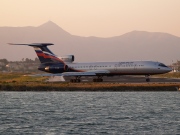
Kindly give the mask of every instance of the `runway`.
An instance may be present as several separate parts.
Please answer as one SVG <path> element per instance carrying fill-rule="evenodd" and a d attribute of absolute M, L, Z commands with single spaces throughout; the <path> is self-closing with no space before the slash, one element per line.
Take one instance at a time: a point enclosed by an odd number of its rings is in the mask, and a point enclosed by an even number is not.
<path fill-rule="evenodd" d="M 112 77 L 103 77 L 103 82 L 112 82 L 127 83 L 147 83 L 145 80 L 145 77 L 143 76 L 114 76 Z M 150 81 L 149 83 L 180 83 L 180 77 L 179 79 L 175 78 L 166 78 L 154 77 L 150 77 Z M 81 82 L 92 82 L 93 78 L 94 77 L 81 77 Z M 70 77 L 64 77 L 67 82 L 70 81 Z"/>

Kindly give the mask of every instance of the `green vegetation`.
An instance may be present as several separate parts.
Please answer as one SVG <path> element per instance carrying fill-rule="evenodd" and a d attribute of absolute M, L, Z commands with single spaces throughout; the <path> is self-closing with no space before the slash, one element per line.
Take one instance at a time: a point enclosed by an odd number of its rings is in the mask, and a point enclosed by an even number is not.
<path fill-rule="evenodd" d="M 157 75 L 153 75 L 156 77 L 169 78 L 180 78 L 180 72 L 176 72 L 172 73 L 169 73 Z"/>
<path fill-rule="evenodd" d="M 44 81 L 48 78 L 44 77 L 36 77 L 28 75 L 24 75 L 23 73 L 0 73 L 0 91 L 177 91 L 176 87 L 180 89 L 180 84 L 178 83 L 143 83 L 133 84 L 125 83 L 95 83 L 91 82 L 83 83 L 76 83 L 64 82 L 54 83 L 46 82 Z M 172 74 L 172 76 L 177 76 L 177 74 Z M 179 77 L 179 72 L 178 75 Z"/>
<path fill-rule="evenodd" d="M 10 82 L 8 83 L 13 82 L 21 83 L 26 82 L 39 82 L 46 81 L 44 80 L 48 78 L 44 77 L 40 77 L 30 76 L 30 74 L 26 75 L 25 75 L 22 73 L 0 73 L 0 80 L 1 84 L 3 82 L 7 82 L 5 83 Z"/>

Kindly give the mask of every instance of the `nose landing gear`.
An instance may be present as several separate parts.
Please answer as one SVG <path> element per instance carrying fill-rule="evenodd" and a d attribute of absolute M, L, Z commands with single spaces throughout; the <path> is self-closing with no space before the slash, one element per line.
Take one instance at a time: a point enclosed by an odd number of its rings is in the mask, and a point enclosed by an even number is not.
<path fill-rule="evenodd" d="M 150 75 L 145 75 L 146 81 L 146 82 L 150 82 L 150 77 L 149 79 Z"/>

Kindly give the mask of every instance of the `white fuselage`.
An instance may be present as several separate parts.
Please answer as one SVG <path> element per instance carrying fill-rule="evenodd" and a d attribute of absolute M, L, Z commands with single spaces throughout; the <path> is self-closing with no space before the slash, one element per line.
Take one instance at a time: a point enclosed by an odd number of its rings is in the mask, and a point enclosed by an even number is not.
<path fill-rule="evenodd" d="M 148 75 L 159 74 L 166 73 L 172 70 L 168 67 L 163 64 L 158 62 L 148 61 L 131 61 L 129 62 L 103 62 L 85 63 L 66 63 L 70 69 L 72 69 L 79 72 L 96 71 L 100 71 L 105 70 L 109 71 L 109 74 L 112 75 Z"/>

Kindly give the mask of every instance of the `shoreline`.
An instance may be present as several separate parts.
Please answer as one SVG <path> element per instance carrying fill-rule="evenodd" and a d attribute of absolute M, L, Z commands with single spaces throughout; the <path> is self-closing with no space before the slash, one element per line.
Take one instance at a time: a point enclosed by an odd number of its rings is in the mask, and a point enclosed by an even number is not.
<path fill-rule="evenodd" d="M 13 92 L 26 92 L 30 91 L 35 92 L 49 92 L 53 91 L 60 92 L 86 92 L 84 91 L 91 92 L 153 92 L 174 91 L 180 91 L 180 83 L 119 83 L 115 82 L 103 83 L 94 83 L 90 82 L 86 83 L 67 83 L 69 82 L 61 83 L 57 83 L 33 82 L 23 82 L 19 83 L 15 82 L 12 82 L 8 83 L 0 83 L 0 92 L 6 91 Z"/>

